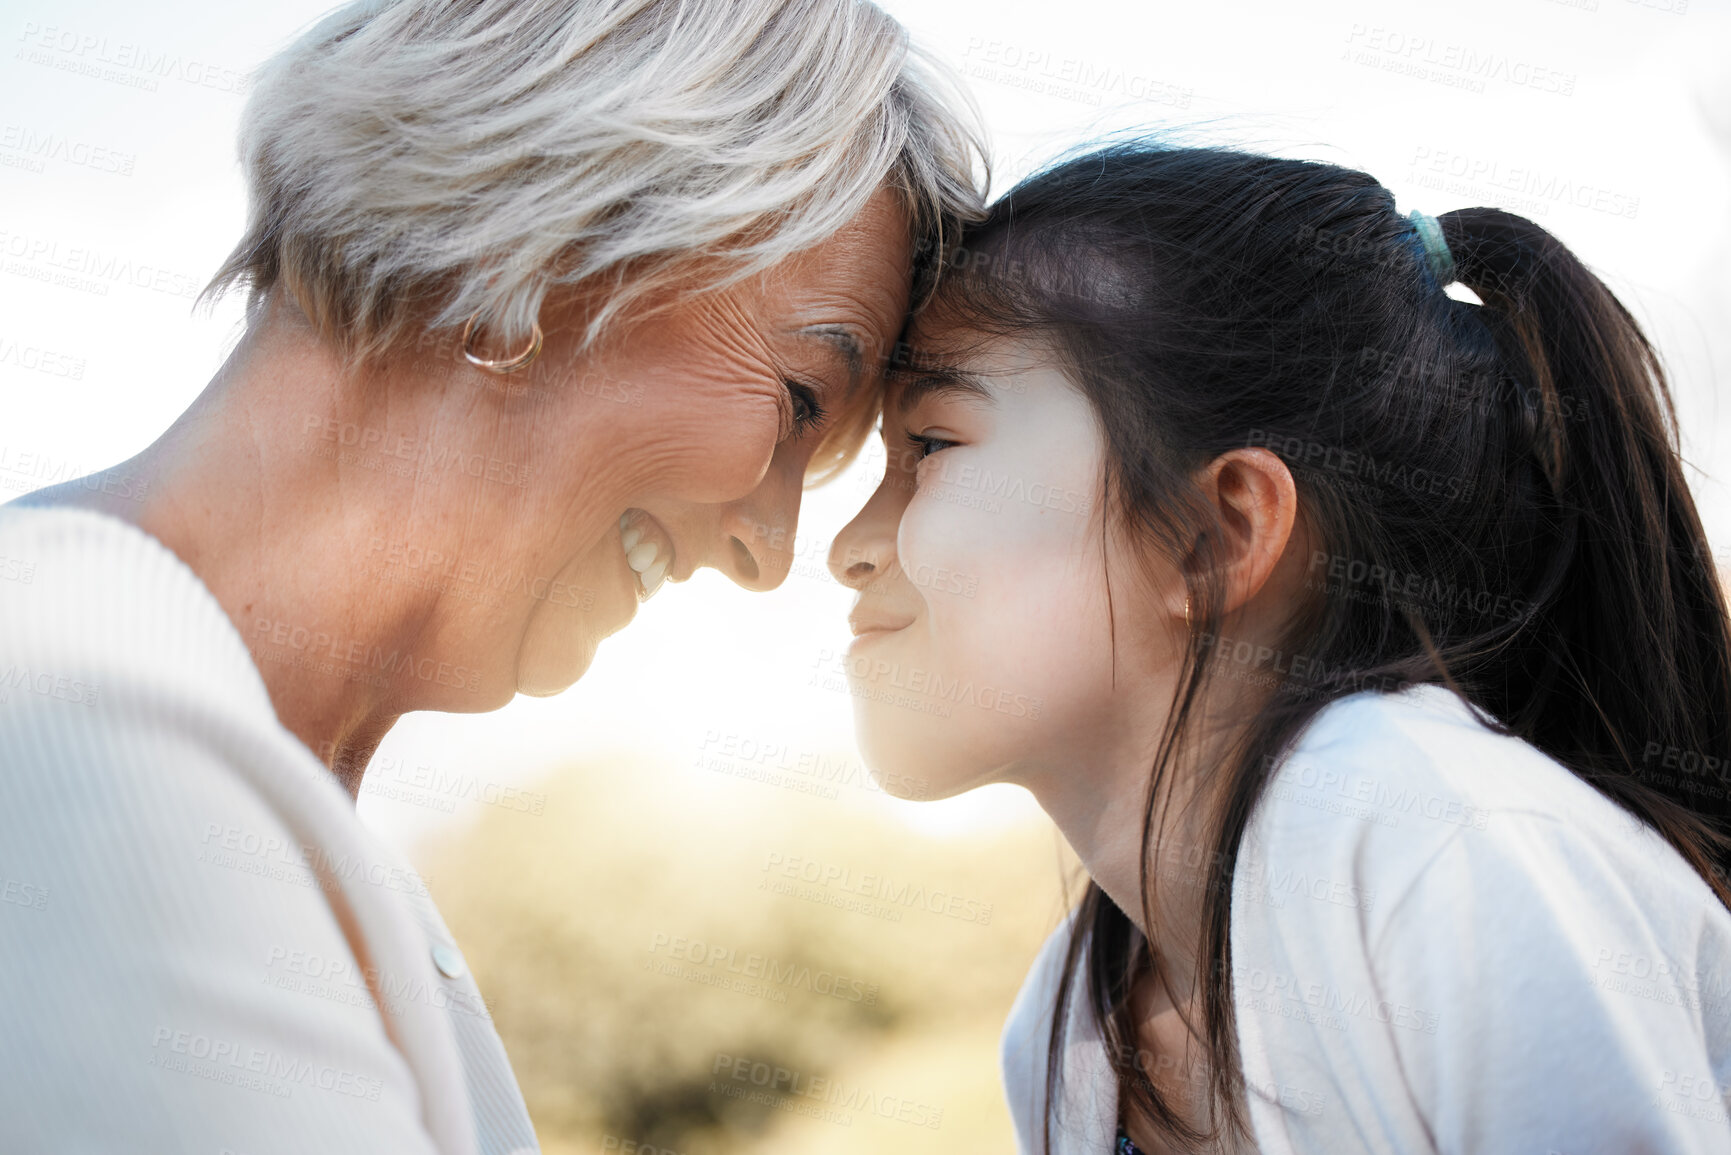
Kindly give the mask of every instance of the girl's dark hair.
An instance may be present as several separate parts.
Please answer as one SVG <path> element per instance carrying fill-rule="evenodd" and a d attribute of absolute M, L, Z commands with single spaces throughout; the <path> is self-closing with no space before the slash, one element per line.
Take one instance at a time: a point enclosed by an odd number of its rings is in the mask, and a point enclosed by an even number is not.
<path fill-rule="evenodd" d="M 938 307 L 973 330 L 1039 337 L 1098 409 L 1108 443 L 1107 507 L 1185 575 L 1192 606 L 1191 640 L 1144 804 L 1141 886 L 1145 926 L 1157 926 L 1150 883 L 1161 783 L 1200 729 L 1203 692 L 1214 677 L 1254 675 L 1273 687 L 1263 708 L 1237 726 L 1208 784 L 1215 815 L 1197 969 L 1207 1109 L 1200 1128 L 1189 1124 L 1138 1064 L 1132 993 L 1151 974 L 1172 989 L 1161 951 L 1092 883 L 1074 922 L 1051 1033 L 1045 1102 L 1057 1105 L 1067 999 L 1079 966 L 1126 1104 L 1184 1150 L 1229 1133 L 1248 1138 L 1231 995 L 1230 886 L 1240 840 L 1270 773 L 1309 721 L 1329 702 L 1357 691 L 1433 681 L 1454 687 L 1493 727 L 1532 743 L 1664 836 L 1730 906 L 1731 647 L 1722 592 L 1678 455 L 1674 410 L 1657 355 L 1626 309 L 1554 236 L 1524 218 L 1482 207 L 1440 216 L 1457 277 L 1483 304 L 1451 298 L 1430 269 L 1417 230 L 1370 175 L 1329 165 L 1210 149 L 1171 149 L 1133 142 L 1067 161 L 1019 184 L 970 232 Z M 1217 455 L 1244 446 L 1266 446 L 1289 465 L 1313 548 L 1307 592 L 1271 665 L 1222 637 L 1213 543 L 1220 537 L 1189 478 Z"/>

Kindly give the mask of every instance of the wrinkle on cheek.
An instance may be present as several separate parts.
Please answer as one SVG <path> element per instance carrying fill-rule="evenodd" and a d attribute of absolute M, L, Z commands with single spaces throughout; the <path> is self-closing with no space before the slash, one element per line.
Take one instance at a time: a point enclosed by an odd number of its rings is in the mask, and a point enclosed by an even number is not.
<path fill-rule="evenodd" d="M 775 459 L 779 412 L 773 401 L 760 397 L 734 398 L 730 412 L 718 415 L 712 410 L 692 411 L 670 419 L 630 446 L 623 446 L 617 451 L 631 461 L 632 492 L 703 503 L 721 503 L 739 499 L 754 491 L 768 474 Z"/>

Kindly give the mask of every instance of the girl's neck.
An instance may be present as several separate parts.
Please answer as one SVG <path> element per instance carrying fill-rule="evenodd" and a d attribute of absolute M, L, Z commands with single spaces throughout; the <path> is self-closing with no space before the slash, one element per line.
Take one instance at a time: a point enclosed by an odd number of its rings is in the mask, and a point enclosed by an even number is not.
<path fill-rule="evenodd" d="M 1155 948 L 1178 1002 L 1188 1002 L 1195 986 L 1196 954 L 1211 877 L 1208 867 L 1213 862 L 1211 797 L 1198 789 L 1207 779 L 1194 771 L 1195 759 L 1176 759 L 1163 776 L 1153 810 L 1156 834 L 1146 840 L 1144 827 L 1160 730 L 1155 728 L 1113 753 L 1096 751 L 1096 756 L 1028 778 L 1024 783 L 1058 827 L 1093 881 Z M 1142 867 L 1146 857 L 1152 912 L 1144 902 Z"/>
<path fill-rule="evenodd" d="M 1145 973 L 1132 993 L 1139 1063 L 1167 1103 L 1196 1126 L 1206 1119 L 1209 1090 L 1201 1001 L 1208 960 L 1200 956 L 1207 897 L 1230 880 L 1218 878 L 1214 838 L 1220 800 L 1206 787 L 1218 781 L 1203 768 L 1219 764 L 1218 756 L 1197 754 L 1174 758 L 1162 777 L 1153 808 L 1155 834 L 1145 839 L 1144 822 L 1159 742 L 1165 723 L 1164 715 L 1143 727 L 1136 741 L 1126 741 L 1114 755 L 1096 749 L 1096 756 L 1024 782 L 1056 823 L 1096 884 L 1152 945 L 1161 973 Z M 1170 1150 L 1144 1121 L 1125 1116 L 1129 1136 L 1150 1155 Z M 1202 740 L 1212 752 L 1220 749 L 1227 735 L 1200 736 L 1201 720 L 1216 715 L 1198 702 L 1189 738 L 1192 750 Z M 1142 863 L 1146 857 L 1152 911 L 1143 902 Z M 1237 702 L 1234 711 L 1254 708 L 1254 704 Z"/>

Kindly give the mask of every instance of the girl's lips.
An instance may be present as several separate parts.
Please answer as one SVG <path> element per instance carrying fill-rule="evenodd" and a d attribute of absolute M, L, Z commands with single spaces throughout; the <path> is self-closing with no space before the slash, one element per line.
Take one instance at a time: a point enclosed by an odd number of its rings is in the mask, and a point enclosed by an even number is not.
<path fill-rule="evenodd" d="M 853 657 L 876 642 L 896 635 L 901 631 L 888 629 L 867 631 L 857 634 L 846 648 L 846 653 L 849 657 Z"/>
<path fill-rule="evenodd" d="M 848 620 L 851 631 L 856 638 L 862 638 L 874 634 L 895 632 L 911 624 L 912 618 L 902 619 L 868 615 L 850 615 Z"/>
<path fill-rule="evenodd" d="M 885 615 L 859 614 L 848 619 L 854 637 L 847 650 L 850 655 L 878 640 L 895 635 L 913 623 L 913 618 L 892 618 Z"/>

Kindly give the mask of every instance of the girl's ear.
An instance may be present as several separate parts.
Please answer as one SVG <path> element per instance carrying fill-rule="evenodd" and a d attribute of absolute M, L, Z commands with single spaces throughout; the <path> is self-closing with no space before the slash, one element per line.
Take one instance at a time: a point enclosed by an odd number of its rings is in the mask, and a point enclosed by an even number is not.
<path fill-rule="evenodd" d="M 1297 519 L 1296 486 L 1283 459 L 1264 448 L 1240 448 L 1222 454 L 1206 466 L 1196 478 L 1202 500 L 1215 516 L 1219 537 L 1212 560 L 1219 567 L 1225 601 L 1218 609 L 1222 616 L 1233 613 L 1256 596 L 1266 584 L 1291 541 Z"/>

